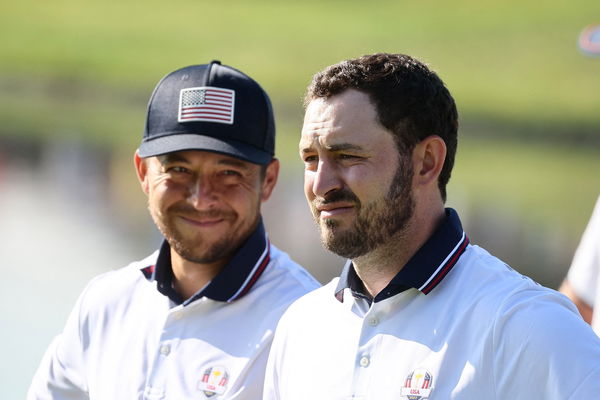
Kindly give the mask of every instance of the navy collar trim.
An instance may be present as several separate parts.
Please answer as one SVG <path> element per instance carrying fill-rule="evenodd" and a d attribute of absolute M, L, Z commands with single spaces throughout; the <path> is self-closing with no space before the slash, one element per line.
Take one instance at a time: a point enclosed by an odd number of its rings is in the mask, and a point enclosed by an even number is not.
<path fill-rule="evenodd" d="M 165 239 L 160 248 L 156 264 L 144 267 L 140 270 L 149 281 L 156 281 L 158 291 L 171 299 L 173 303 L 187 305 L 201 297 L 207 297 L 214 300 L 226 302 L 231 302 L 238 299 L 247 294 L 262 274 L 270 262 L 270 244 L 263 225 L 262 219 L 255 230 L 238 250 L 230 261 L 211 282 L 201 289 L 190 298 L 185 300 L 173 289 L 173 275 L 170 252 L 171 248 Z"/>
<path fill-rule="evenodd" d="M 377 302 L 393 296 L 414 287 L 426 295 L 436 288 L 457 262 L 469 244 L 469 239 L 463 230 L 459 217 L 454 209 L 446 208 L 446 217 L 434 233 L 414 255 L 390 282 L 373 300 Z M 362 282 L 356 273 L 352 263 L 349 259 L 341 274 L 335 293 L 337 299 L 342 302 L 344 289 L 349 288 L 355 297 L 370 299 L 365 290 Z"/>

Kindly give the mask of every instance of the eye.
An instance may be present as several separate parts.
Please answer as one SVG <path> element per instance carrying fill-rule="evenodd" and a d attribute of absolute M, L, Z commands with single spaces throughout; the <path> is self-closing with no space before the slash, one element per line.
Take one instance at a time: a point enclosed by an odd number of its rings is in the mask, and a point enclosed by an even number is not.
<path fill-rule="evenodd" d="M 318 156 L 316 155 L 306 155 L 308 156 L 304 156 L 303 161 L 306 163 L 312 163 L 318 161 Z"/>
<path fill-rule="evenodd" d="M 226 178 L 241 178 L 246 176 L 248 172 L 241 168 L 238 168 L 234 166 L 233 167 L 228 165 L 215 171 L 215 173 L 219 176 Z"/>
<path fill-rule="evenodd" d="M 189 169 L 186 168 L 182 166 L 174 166 L 167 168 L 167 172 L 182 173 L 189 173 Z"/>
<path fill-rule="evenodd" d="M 338 155 L 338 158 L 344 160 L 356 160 L 364 158 L 362 157 L 351 154 L 344 154 L 344 153 Z"/>
<path fill-rule="evenodd" d="M 238 171 L 234 170 L 225 170 L 221 172 L 223 175 L 230 176 L 239 176 L 243 175 Z"/>

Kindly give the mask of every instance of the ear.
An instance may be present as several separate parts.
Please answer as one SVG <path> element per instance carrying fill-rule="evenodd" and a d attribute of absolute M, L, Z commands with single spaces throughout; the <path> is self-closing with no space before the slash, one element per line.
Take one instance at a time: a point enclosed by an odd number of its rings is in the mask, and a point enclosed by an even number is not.
<path fill-rule="evenodd" d="M 429 185 L 433 183 L 437 186 L 437 182 L 446 158 L 446 146 L 444 140 L 440 137 L 436 135 L 431 135 L 416 145 L 413 154 L 413 160 L 415 173 L 414 177 L 416 185 Z"/>
<path fill-rule="evenodd" d="M 261 201 L 263 202 L 267 201 L 270 197 L 275 186 L 277 182 L 279 172 L 280 164 L 278 159 L 274 158 L 268 165 L 265 173 L 265 177 L 262 183 L 262 190 Z"/>
<path fill-rule="evenodd" d="M 141 158 L 137 150 L 136 150 L 134 154 L 134 164 L 138 178 L 144 193 L 148 194 L 148 187 L 147 174 L 148 170 L 146 160 Z"/>

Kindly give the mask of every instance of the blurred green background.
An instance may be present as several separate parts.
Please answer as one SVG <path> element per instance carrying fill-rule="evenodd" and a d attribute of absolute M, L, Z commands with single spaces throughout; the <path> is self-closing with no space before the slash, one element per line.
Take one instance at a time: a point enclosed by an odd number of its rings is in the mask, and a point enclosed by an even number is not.
<path fill-rule="evenodd" d="M 21 254 L 3 267 L 4 273 L 21 283 L 3 297 L 3 310 L 15 332 L 28 330 L 28 336 L 6 333 L 5 340 L 17 347 L 28 337 L 29 353 L 14 349 L 13 367 L 0 372 L 10 393 L 21 398 L 43 350 L 62 325 L 69 308 L 87 279 L 102 270 L 116 268 L 154 248 L 160 240 L 145 231 L 152 230 L 130 160 L 140 140 L 148 97 L 159 78 L 176 68 L 217 59 L 245 72 L 262 84 L 274 102 L 278 131 L 277 154 L 284 164 L 277 195 L 267 205 L 266 217 L 272 241 L 301 261 L 323 281 L 335 275 L 341 264 L 319 248 L 300 190 L 302 170 L 297 154 L 297 142 L 302 120 L 301 98 L 313 72 L 344 59 L 381 51 L 408 53 L 428 63 L 444 80 L 458 103 L 461 125 L 457 162 L 449 188 L 448 205 L 457 208 L 474 243 L 481 245 L 540 282 L 555 288 L 563 277 L 600 190 L 600 59 L 582 55 L 576 41 L 583 27 L 600 22 L 600 2 L 591 0 L 419 1 L 190 1 L 128 1 L 73 0 L 0 2 L 0 175 L 13 177 L 0 184 L 0 197 L 8 198 L 26 177 L 31 180 L 32 208 L 19 211 L 25 200 L 1 203 L 6 215 L 19 215 L 15 227 L 6 225 L 0 238 L 6 244 L 17 229 L 27 229 L 23 234 L 24 250 L 0 249 Z M 87 255 L 102 265 L 77 272 L 62 259 L 82 248 L 76 240 L 96 224 L 60 231 L 43 224 L 34 212 L 49 213 L 49 194 L 62 190 L 59 203 L 74 202 L 60 218 L 90 218 L 97 207 L 91 197 L 111 206 L 99 219 L 119 229 L 116 245 L 96 240 L 90 248 L 103 254 L 111 244 L 124 249 L 116 266 L 102 254 Z M 58 239 L 62 233 L 62 253 L 44 259 L 44 269 L 58 272 L 38 281 L 29 278 L 41 272 L 30 267 L 32 254 L 51 238 Z M 48 173 L 48 149 L 63 149 L 50 159 L 66 165 L 60 171 L 92 169 L 70 185 L 60 185 L 59 174 Z M 55 313 L 39 321 L 40 304 L 58 295 L 54 278 L 70 282 L 63 288 L 60 303 L 46 303 Z M 29 298 L 28 316 L 15 318 L 14 304 L 24 297 Z M 311 248 L 302 247 L 297 227 L 305 225 Z M 80 193 L 99 179 L 103 185 L 87 198 Z M 81 157 L 64 157 L 64 148 L 84 149 Z M 35 233 L 45 229 L 53 232 L 36 239 Z"/>

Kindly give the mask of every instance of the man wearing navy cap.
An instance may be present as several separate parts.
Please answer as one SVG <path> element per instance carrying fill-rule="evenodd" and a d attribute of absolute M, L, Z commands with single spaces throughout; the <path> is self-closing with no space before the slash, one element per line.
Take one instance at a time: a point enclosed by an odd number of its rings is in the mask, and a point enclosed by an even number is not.
<path fill-rule="evenodd" d="M 82 293 L 61 335 L 56 338 L 47 351 L 30 387 L 27 399 L 261 399 L 265 365 L 273 331 L 281 314 L 292 301 L 319 285 L 304 269 L 269 242 L 260 214 L 260 204 L 268 199 L 277 181 L 279 162 L 274 157 L 275 133 L 273 114 L 269 97 L 254 80 L 237 70 L 214 61 L 209 64 L 186 67 L 163 77 L 150 98 L 143 140 L 134 157 L 136 170 L 153 219 L 165 239 L 160 249 L 145 259 L 95 278 Z"/>

